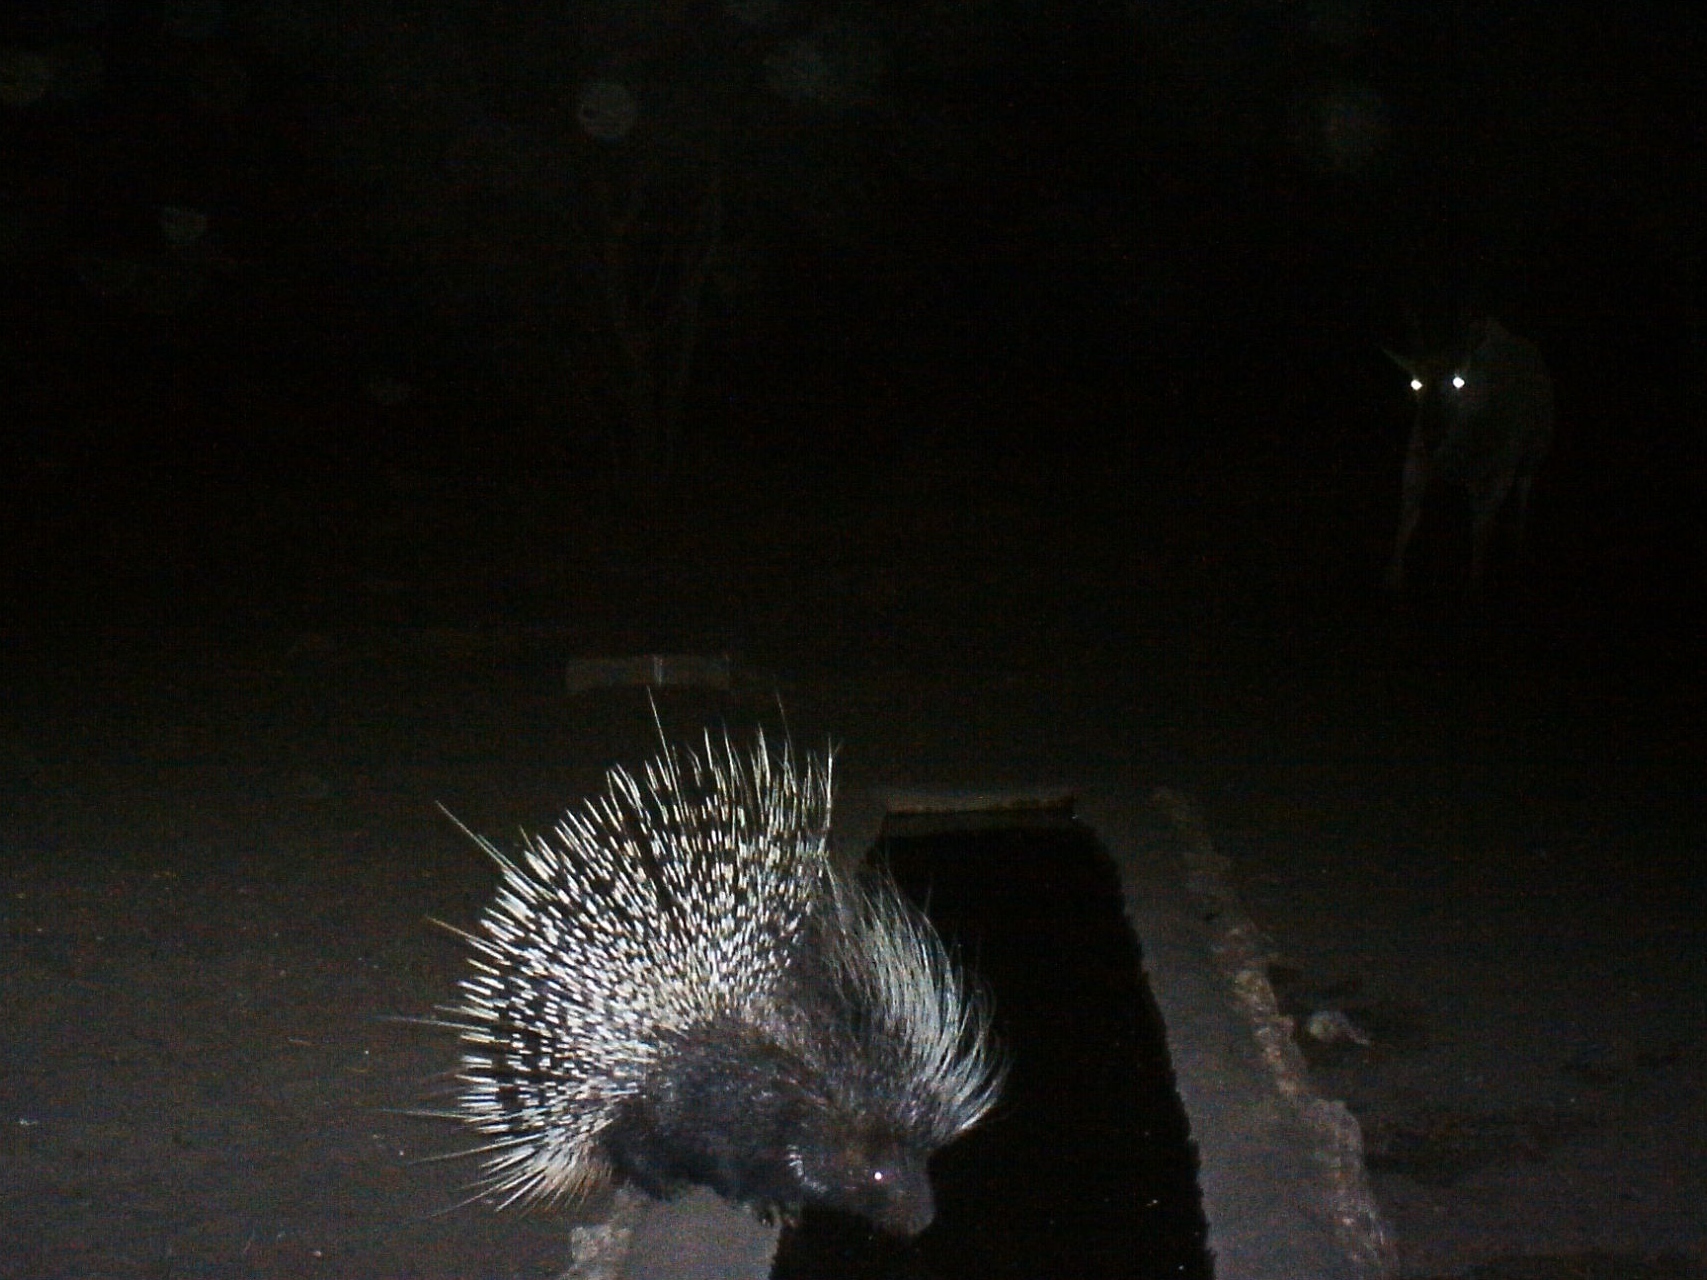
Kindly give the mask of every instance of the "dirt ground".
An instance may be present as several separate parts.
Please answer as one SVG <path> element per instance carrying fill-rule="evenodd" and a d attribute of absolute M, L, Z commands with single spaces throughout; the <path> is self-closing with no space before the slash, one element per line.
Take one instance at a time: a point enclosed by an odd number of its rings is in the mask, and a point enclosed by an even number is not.
<path fill-rule="evenodd" d="M 1042 483 L 897 467 L 891 485 L 757 519 L 606 536 L 554 507 L 541 479 L 469 493 L 431 460 L 267 492 L 185 473 L 49 468 L 13 485 L 36 514 L 8 517 L 22 547 L 0 669 L 0 1144 L 0 1277 L 492 1277 L 549 1275 L 565 1258 L 562 1222 L 458 1206 L 469 1166 L 423 1160 L 458 1148 L 455 1128 L 420 1116 L 456 1055 L 446 1035 L 406 1022 L 449 998 L 463 961 L 458 941 L 430 922 L 472 920 L 493 873 L 437 808 L 492 836 L 545 825 L 613 761 L 643 758 L 654 734 L 643 693 L 566 693 L 570 657 L 659 651 L 738 652 L 739 688 L 662 699 L 670 728 L 786 717 L 797 740 L 841 744 L 841 793 L 856 810 L 883 786 L 1165 783 L 1198 799 L 1253 915 L 1283 957 L 1272 978 L 1293 1012 L 1343 1014 L 1356 1036 L 1308 1043 L 1321 1090 L 1355 1108 L 1407 1275 L 1680 1279 L 1707 1275 L 1707 995 L 1701 685 L 1684 627 L 1585 603 L 1561 550 L 1535 593 L 1472 610 L 1441 594 L 1394 613 L 1311 551 L 1339 539 L 1301 517 L 1256 568 L 1225 551 L 1249 532 L 1189 516 L 1194 490 L 1150 482 L 1161 514 L 1140 528 L 1115 477 L 1093 504 L 1070 473 Z"/>

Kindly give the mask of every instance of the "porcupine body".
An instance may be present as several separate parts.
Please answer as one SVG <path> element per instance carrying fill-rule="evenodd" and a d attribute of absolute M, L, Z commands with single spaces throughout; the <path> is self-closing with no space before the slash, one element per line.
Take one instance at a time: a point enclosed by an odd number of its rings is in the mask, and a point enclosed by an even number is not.
<path fill-rule="evenodd" d="M 770 753 L 762 735 L 746 754 L 707 735 L 702 753 L 664 746 L 639 777 L 611 770 L 605 790 L 513 857 L 480 840 L 502 870 L 501 888 L 470 939 L 477 956 L 449 1018 L 464 1040 L 458 1113 L 484 1136 L 485 1193 L 503 1203 L 575 1198 L 615 1179 L 662 1198 L 697 1183 L 763 1214 L 791 1216 L 809 1202 L 851 1211 L 896 1234 L 915 1235 L 935 1216 L 926 1160 L 994 1106 L 1001 1080 L 983 1001 L 968 989 L 931 927 L 883 876 L 851 876 L 833 867 L 827 848 L 831 803 L 831 760 Z"/>

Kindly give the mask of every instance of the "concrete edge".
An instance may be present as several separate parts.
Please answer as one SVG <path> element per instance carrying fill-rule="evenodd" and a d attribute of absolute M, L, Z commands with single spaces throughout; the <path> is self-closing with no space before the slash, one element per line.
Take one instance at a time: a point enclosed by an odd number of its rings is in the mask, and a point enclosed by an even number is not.
<path fill-rule="evenodd" d="M 1229 869 L 1188 797 L 1160 788 L 1142 805 L 1129 795 L 1088 795 L 1078 811 L 1119 867 L 1129 919 L 1139 939 L 1149 982 L 1164 1021 L 1171 1063 L 1199 1157 L 1203 1205 L 1217 1280 L 1381 1280 L 1395 1271 L 1393 1243 L 1369 1188 L 1358 1121 L 1342 1103 L 1315 1095 L 1289 1019 L 1280 1013 L 1266 972 L 1272 951 L 1242 908 L 1228 876 Z M 1158 847 L 1158 817 L 1169 832 Z"/>

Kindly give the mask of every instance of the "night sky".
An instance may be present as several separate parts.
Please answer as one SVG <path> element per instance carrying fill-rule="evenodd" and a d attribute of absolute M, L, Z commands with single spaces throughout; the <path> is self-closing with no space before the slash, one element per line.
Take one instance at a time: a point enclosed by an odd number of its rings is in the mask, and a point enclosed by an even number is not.
<path fill-rule="evenodd" d="M 1704 287 L 1703 19 L 1693 6 L 1490 3 L 855 3 L 754 0 L 545 4 L 302 0 L 15 0 L 0 11 L 0 350 L 11 612 L 88 619 L 161 594 L 213 618 L 312 620 L 372 532 L 355 515 L 412 493 L 439 510 L 536 483 L 566 506 L 691 531 L 766 505 L 821 510 L 928 472 L 957 493 L 1017 486 L 1023 504 L 1141 513 L 1106 526 L 1136 561 L 1211 568 L 1213 590 L 1358 596 L 1375 581 L 1389 532 L 1410 408 L 1381 346 L 1405 348 L 1452 316 L 1492 313 L 1547 352 L 1559 390 L 1559 445 L 1537 500 L 1539 580 L 1578 611 L 1610 598 L 1675 622 L 1698 592 Z"/>

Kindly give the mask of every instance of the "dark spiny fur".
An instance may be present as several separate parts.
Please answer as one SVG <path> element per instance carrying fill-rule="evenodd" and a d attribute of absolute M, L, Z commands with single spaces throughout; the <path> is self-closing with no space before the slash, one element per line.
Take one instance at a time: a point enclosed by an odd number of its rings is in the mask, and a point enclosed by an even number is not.
<path fill-rule="evenodd" d="M 826 850 L 831 801 L 831 761 L 769 753 L 762 735 L 748 755 L 707 735 L 702 753 L 664 748 L 638 780 L 619 768 L 608 774 L 607 788 L 513 858 L 480 840 L 503 871 L 498 895 L 469 940 L 478 954 L 449 1020 L 465 1040 L 458 1113 L 486 1137 L 484 1193 L 504 1203 L 579 1196 L 614 1177 L 661 1198 L 696 1183 L 762 1213 L 792 1215 L 808 1202 L 845 1209 L 899 1234 L 915 1234 L 935 1216 L 926 1160 L 987 1113 L 1001 1087 L 983 1004 L 965 985 L 929 925 L 882 876 L 849 877 L 834 868 Z"/>

